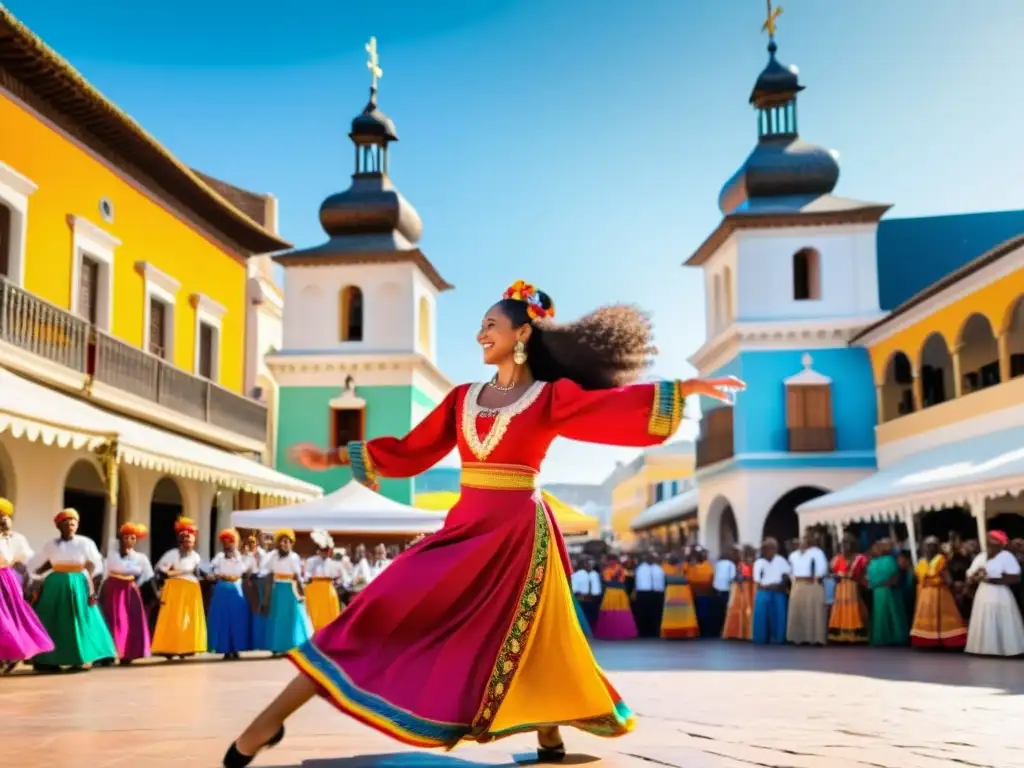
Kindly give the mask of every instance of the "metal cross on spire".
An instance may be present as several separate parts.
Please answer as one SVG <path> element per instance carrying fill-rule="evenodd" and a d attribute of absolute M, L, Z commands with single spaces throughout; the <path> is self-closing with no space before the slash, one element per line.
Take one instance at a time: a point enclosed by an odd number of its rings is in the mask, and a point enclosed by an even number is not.
<path fill-rule="evenodd" d="M 770 40 L 774 40 L 777 21 L 778 17 L 783 13 L 783 8 L 779 6 L 773 8 L 772 0 L 766 0 L 767 14 L 766 19 L 762 27 L 762 32 L 767 31 Z"/>
<path fill-rule="evenodd" d="M 383 74 L 383 71 L 379 65 L 379 59 L 376 36 L 371 36 L 368 43 L 364 46 L 368 55 L 368 59 L 366 65 L 371 74 L 371 90 L 376 93 L 379 81 Z"/>

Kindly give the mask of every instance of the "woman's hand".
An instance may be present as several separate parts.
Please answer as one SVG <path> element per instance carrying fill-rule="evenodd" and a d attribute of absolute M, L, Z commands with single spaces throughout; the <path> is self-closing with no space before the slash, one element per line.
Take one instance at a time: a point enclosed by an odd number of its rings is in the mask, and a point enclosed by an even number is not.
<path fill-rule="evenodd" d="M 291 461 L 309 470 L 322 471 L 334 467 L 348 465 L 348 457 L 347 448 L 343 447 L 330 451 L 323 450 L 313 444 L 303 443 L 293 447 L 290 452 Z"/>
<path fill-rule="evenodd" d="M 700 395 L 726 403 L 732 403 L 734 393 L 746 390 L 746 384 L 735 376 L 728 376 L 719 378 L 705 379 L 689 379 L 681 383 L 681 392 L 684 397 L 691 395 Z"/>

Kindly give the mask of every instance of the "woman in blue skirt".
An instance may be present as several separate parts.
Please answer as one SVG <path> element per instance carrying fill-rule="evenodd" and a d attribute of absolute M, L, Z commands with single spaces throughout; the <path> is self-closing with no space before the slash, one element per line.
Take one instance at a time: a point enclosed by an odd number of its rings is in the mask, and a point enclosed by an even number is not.
<path fill-rule="evenodd" d="M 241 652 L 252 650 L 252 614 L 250 605 L 243 591 L 243 579 L 250 567 L 248 559 L 239 552 L 239 533 L 232 528 L 221 532 L 218 537 L 222 545 L 222 551 L 215 556 L 210 565 L 210 573 L 215 582 L 211 599 L 208 619 L 209 647 L 211 652 L 223 654 L 225 660 L 239 659 Z"/>
<path fill-rule="evenodd" d="M 267 558 L 263 569 L 273 578 L 273 585 L 268 595 L 266 640 L 267 648 L 275 655 L 281 655 L 307 642 L 312 634 L 311 623 L 305 607 L 302 579 L 302 560 L 292 549 L 295 542 L 295 533 L 289 529 L 281 529 L 274 534 L 275 549 Z"/>

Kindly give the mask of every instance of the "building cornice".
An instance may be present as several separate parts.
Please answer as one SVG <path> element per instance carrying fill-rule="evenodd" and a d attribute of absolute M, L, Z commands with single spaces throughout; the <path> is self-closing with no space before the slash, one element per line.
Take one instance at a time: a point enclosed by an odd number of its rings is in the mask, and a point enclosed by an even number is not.
<path fill-rule="evenodd" d="M 359 385 L 357 373 L 387 370 L 417 372 L 427 377 L 431 384 L 444 392 L 451 390 L 455 385 L 436 365 L 425 356 L 417 352 L 369 352 L 358 354 L 316 350 L 277 351 L 264 357 L 265 363 L 278 381 L 290 374 L 296 373 L 311 374 L 352 374 Z"/>

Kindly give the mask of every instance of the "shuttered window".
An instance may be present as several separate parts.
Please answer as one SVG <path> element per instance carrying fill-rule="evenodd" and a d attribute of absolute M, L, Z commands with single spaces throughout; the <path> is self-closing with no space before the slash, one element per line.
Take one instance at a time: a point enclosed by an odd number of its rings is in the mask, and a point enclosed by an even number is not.
<path fill-rule="evenodd" d="M 161 358 L 166 359 L 168 354 L 167 345 L 167 329 L 168 313 L 166 304 L 158 299 L 150 297 L 149 331 L 149 352 Z"/>
<path fill-rule="evenodd" d="M 83 254 L 81 260 L 79 275 L 78 298 L 76 310 L 78 315 L 85 319 L 91 324 L 95 325 L 98 321 L 98 300 L 100 269 L 99 263 Z"/>
<path fill-rule="evenodd" d="M 213 379 L 215 347 L 216 342 L 215 329 L 210 325 L 206 323 L 200 323 L 199 336 L 199 347 L 198 374 L 203 377 L 209 379 Z"/>
<path fill-rule="evenodd" d="M 11 253 L 10 252 L 13 245 L 13 218 L 10 209 L 0 202 L 0 276 L 6 277 L 10 276 Z"/>

